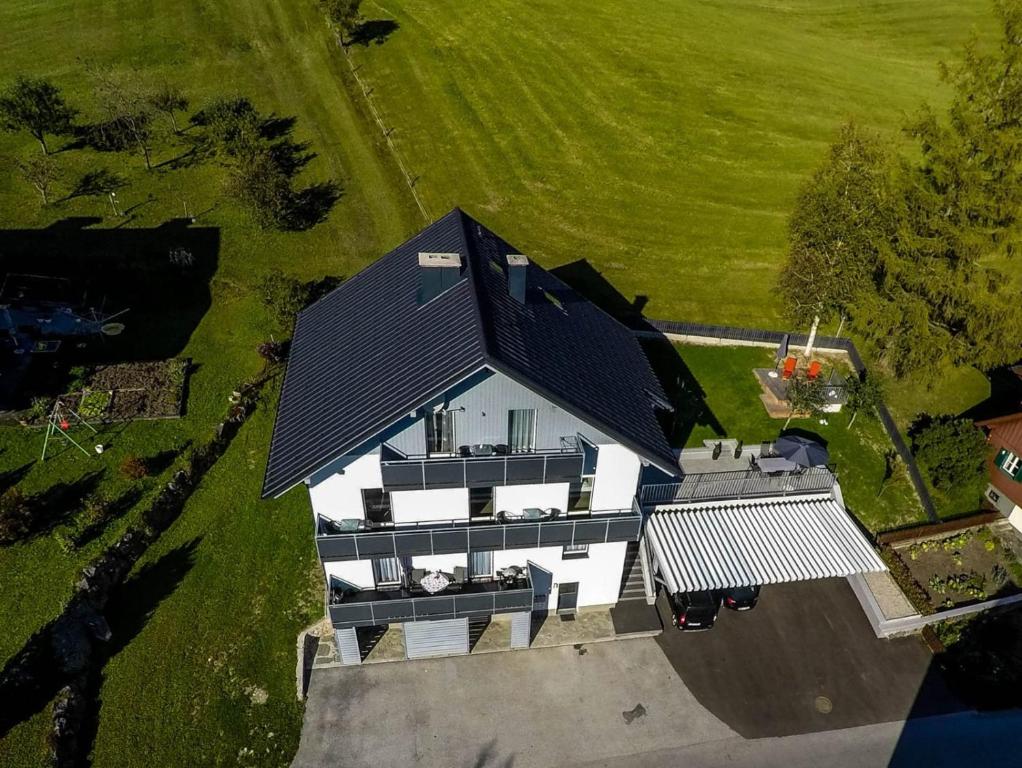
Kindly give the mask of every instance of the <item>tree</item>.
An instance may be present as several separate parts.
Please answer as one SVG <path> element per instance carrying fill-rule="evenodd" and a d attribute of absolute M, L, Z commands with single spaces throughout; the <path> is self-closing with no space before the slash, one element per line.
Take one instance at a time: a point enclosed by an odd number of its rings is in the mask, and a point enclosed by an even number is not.
<path fill-rule="evenodd" d="M 984 475 L 987 449 L 984 433 L 968 418 L 940 416 L 932 419 L 925 418 L 916 423 L 911 430 L 913 449 L 917 462 L 924 470 L 935 488 L 946 491 L 958 487 L 967 487 L 981 481 Z"/>
<path fill-rule="evenodd" d="M 196 114 L 193 120 L 196 124 L 203 126 L 215 151 L 219 154 L 231 157 L 247 157 L 252 155 L 262 147 L 263 143 L 261 132 L 262 119 L 249 98 L 237 97 L 217 97 Z"/>
<path fill-rule="evenodd" d="M 72 131 L 72 123 L 77 112 L 68 105 L 55 85 L 44 79 L 19 76 L 12 85 L 0 95 L 0 121 L 6 131 L 14 132 L 24 130 L 29 132 L 39 143 L 44 154 L 49 154 L 45 138 L 46 134 L 57 135 L 69 135 Z"/>
<path fill-rule="evenodd" d="M 357 29 L 361 20 L 360 11 L 361 0 L 321 0 L 328 17 L 339 29 L 341 33 L 341 43 L 345 44 L 350 35 Z"/>
<path fill-rule="evenodd" d="M 295 195 L 290 175 L 283 169 L 273 153 L 267 150 L 262 150 L 236 164 L 230 171 L 226 186 L 227 191 L 249 210 L 260 227 L 284 229 L 290 225 L 294 211 Z"/>
<path fill-rule="evenodd" d="M 826 161 L 803 188 L 797 200 L 789 225 L 789 256 L 779 281 L 792 319 L 800 323 L 811 322 L 816 314 L 825 321 L 837 314 L 847 315 L 858 294 L 872 279 L 871 275 L 893 236 L 896 228 L 893 215 L 889 157 L 879 137 L 850 123 L 844 126 Z"/>
<path fill-rule="evenodd" d="M 43 205 L 47 205 L 49 201 L 49 193 L 54 183 L 61 179 L 61 171 L 49 155 L 33 156 L 15 160 L 15 164 L 23 179 L 34 187 L 41 196 Z"/>
<path fill-rule="evenodd" d="M 169 119 L 174 134 L 180 134 L 179 128 L 176 117 L 177 112 L 186 110 L 189 104 L 188 100 L 177 86 L 166 84 L 149 94 L 149 102 L 153 109 L 163 114 Z"/>
<path fill-rule="evenodd" d="M 284 329 L 289 331 L 298 313 L 308 304 L 312 297 L 310 286 L 293 277 L 286 275 L 278 269 L 273 269 L 266 274 L 259 283 L 259 290 L 262 302 Z"/>
<path fill-rule="evenodd" d="M 860 411 L 875 413 L 883 402 L 883 383 L 878 377 L 870 375 L 864 371 L 861 375 L 849 378 L 845 385 L 846 397 L 846 406 L 852 413 L 848 425 L 849 429 Z"/>
<path fill-rule="evenodd" d="M 137 72 L 125 77 L 92 65 L 89 70 L 96 82 L 97 98 L 106 113 L 108 127 L 125 146 L 135 145 L 142 154 L 147 170 L 152 170 L 152 142 L 155 134 L 153 123 L 154 111 L 151 92 L 139 82 Z"/>
<path fill-rule="evenodd" d="M 783 428 L 787 428 L 793 418 L 797 416 L 804 418 L 819 418 L 826 403 L 826 398 L 821 381 L 800 377 L 789 380 L 787 392 L 787 399 L 791 410 Z"/>

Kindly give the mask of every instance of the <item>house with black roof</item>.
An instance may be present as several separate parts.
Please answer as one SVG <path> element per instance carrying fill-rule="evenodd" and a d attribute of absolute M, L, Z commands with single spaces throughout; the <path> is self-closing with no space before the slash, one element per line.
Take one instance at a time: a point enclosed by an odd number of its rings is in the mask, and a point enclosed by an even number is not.
<path fill-rule="evenodd" d="M 636 548 L 643 519 L 635 497 L 644 465 L 669 473 L 677 465 L 656 416 L 668 401 L 633 333 L 460 210 L 454 210 L 299 314 L 272 440 L 262 494 L 275 497 L 302 483 L 308 488 L 328 595 L 329 611 L 343 661 L 357 662 L 356 629 L 401 623 L 409 657 L 467 652 L 469 621 L 510 620 L 512 647 L 527 647 L 532 612 L 569 612 L 617 602 L 629 543 Z"/>
<path fill-rule="evenodd" d="M 671 407 L 634 334 L 460 210 L 454 210 L 303 311 L 298 317 L 270 449 L 262 495 L 278 496 L 303 483 L 308 488 L 328 607 L 341 663 L 361 663 L 367 637 L 399 624 L 408 659 L 469 652 L 471 631 L 494 620 L 509 623 L 509 648 L 528 648 L 533 617 L 611 607 L 623 599 L 653 603 L 661 585 L 672 594 L 857 574 L 885 567 L 849 518 L 834 474 L 825 465 L 770 473 L 756 465 L 763 449 L 720 446 L 672 451 L 658 422 L 658 412 Z"/>

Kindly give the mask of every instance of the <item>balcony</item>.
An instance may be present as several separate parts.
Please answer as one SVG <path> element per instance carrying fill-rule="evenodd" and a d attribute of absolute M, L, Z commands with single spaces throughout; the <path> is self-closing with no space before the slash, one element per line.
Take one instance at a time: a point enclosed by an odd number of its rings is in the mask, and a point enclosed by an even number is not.
<path fill-rule="evenodd" d="M 368 590 L 344 593 L 339 602 L 329 605 L 329 613 L 333 625 L 336 629 L 385 624 L 446 619 L 482 617 L 503 613 L 513 613 L 533 610 L 533 588 L 524 577 L 513 587 L 497 581 L 472 581 L 464 583 L 458 591 L 434 596 L 413 592 L 404 588 L 389 590 Z"/>
<path fill-rule="evenodd" d="M 835 475 L 829 467 L 810 467 L 800 472 L 789 472 L 768 474 L 755 469 L 687 474 L 677 483 L 644 485 L 639 493 L 642 507 L 680 503 L 722 500 L 736 500 L 763 497 L 781 497 L 800 494 L 829 492 L 836 482 Z"/>
<path fill-rule="evenodd" d="M 582 475 L 585 458 L 576 438 L 562 438 L 561 449 L 516 454 L 499 452 L 503 446 L 465 446 L 462 451 L 463 455 L 455 457 L 400 457 L 392 450 L 386 451 L 381 459 L 382 480 L 385 491 L 398 491 L 452 488 L 555 483 L 579 481 Z"/>
<path fill-rule="evenodd" d="M 492 519 L 443 521 L 381 527 L 371 525 L 350 532 L 326 533 L 326 527 L 322 522 L 317 532 L 316 542 L 321 561 L 339 561 L 408 556 L 463 553 L 471 551 L 516 549 L 629 541 L 638 541 L 642 526 L 642 515 L 636 501 L 630 509 L 591 512 L 552 519 L 502 523 Z"/>

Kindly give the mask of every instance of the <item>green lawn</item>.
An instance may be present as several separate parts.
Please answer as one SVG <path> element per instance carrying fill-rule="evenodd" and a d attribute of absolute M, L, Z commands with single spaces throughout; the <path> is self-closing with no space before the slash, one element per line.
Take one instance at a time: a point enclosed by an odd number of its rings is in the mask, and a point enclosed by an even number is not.
<path fill-rule="evenodd" d="M 703 445 L 703 441 L 726 437 L 739 439 L 750 445 L 776 439 L 786 420 L 768 417 L 759 397 L 761 390 L 752 368 L 773 366 L 773 351 L 760 348 L 655 344 L 647 348 L 652 362 L 671 384 L 680 377 L 686 383 L 675 438 L 690 447 Z M 811 420 L 793 419 L 789 427 L 814 433 L 825 441 L 836 468 L 846 505 L 865 527 L 875 532 L 926 520 L 925 515 L 901 466 L 882 492 L 885 469 L 884 453 L 893 448 L 879 421 L 873 416 L 860 414 L 849 429 L 849 413 L 827 414 L 826 426 Z"/>
<path fill-rule="evenodd" d="M 11 172 L 0 174 L 0 212 L 5 228 L 41 228 L 71 217 L 101 217 L 92 228 L 152 228 L 180 215 L 186 204 L 202 226 L 219 228 L 218 261 L 199 320 L 192 323 L 171 311 L 159 327 L 144 312 L 153 297 L 131 296 L 127 333 L 116 342 L 137 351 L 172 332 L 182 338 L 176 353 L 195 360 L 186 419 L 111 428 L 102 438 L 112 447 L 103 457 L 90 459 L 69 450 L 43 464 L 31 464 L 41 448 L 42 434 L 7 428 L 0 430 L 0 473 L 28 467 L 20 487 L 32 494 L 101 469 L 103 490 L 116 494 L 128 486 L 116 469 L 125 454 L 149 456 L 204 438 L 225 411 L 229 392 L 261 367 L 254 346 L 275 330 L 253 291 L 258 278 L 272 265 L 305 279 L 351 274 L 419 228 L 422 221 L 399 176 L 347 90 L 345 65 L 314 1 L 249 0 L 213 3 L 172 0 L 155 5 L 103 0 L 12 1 L 0 5 L 0 84 L 19 73 L 52 76 L 87 119 L 95 119 L 90 88 L 78 60 L 87 59 L 181 85 L 195 107 L 215 93 L 248 95 L 263 113 L 296 118 L 294 140 L 308 142 L 314 156 L 297 183 L 334 178 L 345 190 L 326 222 L 303 234 L 261 232 L 221 193 L 222 170 L 213 161 L 175 170 L 167 166 L 146 173 L 140 156 L 73 149 L 55 155 L 68 179 L 58 191 L 62 197 L 81 173 L 103 167 L 124 176 L 129 184 L 117 194 L 122 208 L 132 209 L 128 222 L 113 217 L 105 197 L 80 197 L 41 209 L 33 191 Z M 106 669 L 95 765 L 202 765 L 235 762 L 243 746 L 258 750 L 247 762 L 287 765 L 301 721 L 293 690 L 294 640 L 318 600 L 304 589 L 315 568 L 311 531 L 300 493 L 280 504 L 259 502 L 258 494 L 272 420 L 268 405 L 245 429 L 148 561 L 197 538 L 191 566 L 170 595 L 152 607 L 151 617 Z M 58 614 L 78 570 L 141 513 L 139 504 L 81 552 L 63 554 L 51 533 L 0 551 L 0 623 L 0 664 L 18 650 L 32 633 Z M 40 765 L 47 718 L 39 715 L 0 740 L 0 765 Z M 28 136 L 0 134 L 0 157 L 37 151 Z M 156 163 L 178 156 L 184 148 L 168 141 L 156 147 Z M 244 700 L 247 686 L 256 686 L 270 695 L 264 706 Z M 150 494 L 164 478 L 150 478 L 143 484 Z M 77 246 L 74 233 L 65 238 L 70 252 Z"/>
<path fill-rule="evenodd" d="M 362 72 L 433 216 L 460 204 L 546 266 L 587 259 L 628 299 L 645 295 L 651 317 L 763 327 L 778 324 L 783 304 L 774 282 L 784 253 L 786 224 L 797 189 L 824 157 L 842 122 L 850 118 L 893 135 L 923 99 L 943 100 L 948 95 L 938 81 L 937 61 L 954 56 L 971 31 L 993 32 L 991 0 L 953 2 L 768 0 L 764 2 L 638 0 L 625 5 L 605 0 L 578 5 L 547 0 L 365 0 L 362 12 L 371 18 L 393 19 L 399 26 L 383 44 L 354 49 Z"/>

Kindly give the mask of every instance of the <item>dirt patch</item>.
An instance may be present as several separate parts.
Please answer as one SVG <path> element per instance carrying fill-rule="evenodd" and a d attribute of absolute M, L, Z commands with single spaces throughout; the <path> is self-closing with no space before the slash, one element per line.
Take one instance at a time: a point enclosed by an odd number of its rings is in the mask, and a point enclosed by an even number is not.
<path fill-rule="evenodd" d="M 157 361 L 139 362 L 100 366 L 89 373 L 80 391 L 64 395 L 61 400 L 71 408 L 76 410 L 88 421 L 114 422 L 141 419 L 175 418 L 181 415 L 184 391 L 189 362 L 181 358 Z"/>
<path fill-rule="evenodd" d="M 988 528 L 965 530 L 955 535 L 917 541 L 911 545 L 896 547 L 896 553 L 922 588 L 933 608 L 937 611 L 975 603 L 997 597 L 1003 597 L 1022 592 L 1022 567 L 1011 548 Z"/>

